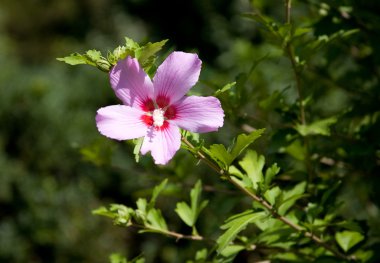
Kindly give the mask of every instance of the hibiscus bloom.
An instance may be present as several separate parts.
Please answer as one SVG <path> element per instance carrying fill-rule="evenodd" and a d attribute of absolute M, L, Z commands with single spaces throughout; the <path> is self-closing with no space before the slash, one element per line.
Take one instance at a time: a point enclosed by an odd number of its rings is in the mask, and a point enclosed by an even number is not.
<path fill-rule="evenodd" d="M 180 52 L 172 52 L 158 68 L 152 82 L 139 64 L 137 59 L 129 57 L 118 62 L 110 72 L 110 79 L 111 85 L 117 96 L 125 105 L 116 105 L 100 108 L 97 112 L 96 121 L 99 132 L 103 135 L 116 140 L 126 140 L 144 137 L 140 153 L 145 154 L 150 151 L 156 164 L 166 164 L 180 148 L 181 142 L 180 128 L 186 130 L 197 133 L 201 133 L 214 131 L 223 126 L 224 113 L 219 100 L 214 97 L 184 96 L 198 80 L 201 68 L 201 61 L 196 54 Z"/>

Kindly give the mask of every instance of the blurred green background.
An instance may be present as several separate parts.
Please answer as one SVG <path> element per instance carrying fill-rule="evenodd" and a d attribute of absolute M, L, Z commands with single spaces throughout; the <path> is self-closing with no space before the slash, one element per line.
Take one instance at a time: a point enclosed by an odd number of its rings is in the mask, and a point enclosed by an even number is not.
<path fill-rule="evenodd" d="M 196 163 L 190 155 L 181 151 L 167 167 L 155 167 L 150 157 L 143 157 L 139 164 L 135 163 L 131 144 L 109 141 L 97 132 L 94 119 L 97 108 L 118 103 L 109 85 L 107 75 L 87 66 L 70 67 L 54 59 L 75 52 L 82 52 L 94 48 L 105 51 L 124 43 L 124 36 L 143 42 L 169 39 L 166 51 L 172 49 L 198 52 L 204 63 L 200 83 L 196 90 L 205 95 L 234 80 L 239 73 L 248 71 L 256 59 L 268 56 L 249 77 L 246 86 L 250 99 L 227 114 L 227 123 L 220 133 L 205 136 L 210 141 L 228 143 L 236 134 L 247 130 L 247 126 L 268 128 L 269 134 L 262 143 L 260 151 L 280 163 L 284 170 L 290 170 L 299 165 L 290 150 L 285 154 L 279 150 L 284 147 L 287 128 L 282 126 L 293 113 L 283 109 L 260 107 L 260 103 L 275 91 L 282 92 L 286 103 L 294 101 L 296 93 L 288 88 L 294 81 L 288 61 L 282 57 L 281 49 L 269 42 L 259 25 L 240 17 L 241 13 L 251 11 L 250 2 L 241 0 L 195 0 L 191 1 L 117 0 L 2 0 L 0 7 L 0 262 L 107 262 L 109 253 L 120 252 L 132 258 L 144 250 L 148 262 L 184 262 L 198 246 L 187 241 L 178 242 L 155 235 L 137 235 L 137 230 L 127 230 L 112 226 L 109 221 L 92 215 L 91 211 L 101 205 L 116 202 L 132 205 L 138 196 L 146 196 L 155 184 L 168 177 L 174 185 L 168 197 L 179 199 L 185 196 L 200 175 L 209 173 L 205 167 L 198 166 L 189 172 L 188 168 Z M 312 70 L 305 75 L 308 90 L 305 95 L 315 98 L 309 109 L 310 120 L 340 114 L 340 121 L 334 128 L 337 137 L 321 137 L 316 140 L 314 149 L 320 156 L 333 158 L 338 165 L 319 166 L 321 176 L 344 179 L 340 198 L 349 204 L 342 212 L 346 217 L 365 221 L 373 239 L 368 246 L 375 246 L 379 238 L 379 191 L 379 133 L 380 19 L 377 12 L 380 8 L 378 1 L 330 1 L 328 8 L 317 1 L 294 1 L 294 19 L 299 26 L 313 27 L 315 35 L 331 34 L 341 29 L 360 29 L 360 33 L 347 40 L 343 40 L 318 53 L 310 62 Z M 206 186 L 212 186 L 206 194 L 212 203 L 201 228 L 205 234 L 213 235 L 223 220 L 218 213 L 233 210 L 238 201 L 234 193 L 228 200 L 215 194 L 215 189 L 227 190 L 220 181 L 202 176 Z M 251 1 L 263 13 L 280 21 L 284 21 L 282 1 Z M 175 205 L 164 198 L 160 202 L 164 213 L 173 218 Z M 171 223 L 176 229 L 183 227 L 178 220 Z"/>

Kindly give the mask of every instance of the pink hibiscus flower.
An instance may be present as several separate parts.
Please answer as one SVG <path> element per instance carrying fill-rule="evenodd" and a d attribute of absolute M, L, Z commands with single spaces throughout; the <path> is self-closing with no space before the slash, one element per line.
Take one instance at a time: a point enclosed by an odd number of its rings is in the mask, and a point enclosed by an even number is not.
<path fill-rule="evenodd" d="M 117 63 L 110 72 L 110 82 L 118 98 L 122 101 L 124 105 L 116 105 L 100 108 L 97 112 L 96 121 L 99 132 L 107 137 L 118 140 L 126 140 L 144 137 L 140 153 L 145 154 L 150 151 L 156 164 L 166 164 L 180 148 L 181 142 L 180 128 L 197 133 L 201 133 L 214 131 L 223 126 L 224 113 L 219 100 L 214 97 L 184 96 L 198 80 L 201 68 L 201 61 L 196 54 L 180 52 L 172 52 L 159 67 L 152 81 L 141 67 L 136 59 L 129 57 Z"/>

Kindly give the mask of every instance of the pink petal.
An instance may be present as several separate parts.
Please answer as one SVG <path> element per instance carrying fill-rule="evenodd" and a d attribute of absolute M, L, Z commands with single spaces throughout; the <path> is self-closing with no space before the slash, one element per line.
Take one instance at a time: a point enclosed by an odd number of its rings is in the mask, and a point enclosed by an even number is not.
<path fill-rule="evenodd" d="M 223 126 L 224 113 L 219 100 L 214 97 L 208 97 L 190 96 L 184 98 L 172 106 L 176 109 L 176 116 L 172 121 L 181 128 L 192 132 L 201 133 L 207 132 L 214 131 L 218 130 L 218 128 Z"/>
<path fill-rule="evenodd" d="M 178 127 L 168 122 L 168 126 L 161 130 L 156 130 L 153 128 L 148 132 L 148 136 L 145 137 L 141 148 L 141 153 L 145 154 L 150 151 L 153 158 L 156 164 L 164 164 L 168 163 L 179 149 L 181 144 L 181 137 L 180 132 Z"/>
<path fill-rule="evenodd" d="M 141 117 L 145 114 L 143 111 L 138 109 L 123 105 L 114 105 L 101 108 L 97 111 L 96 120 L 97 127 L 100 133 L 105 136 L 113 139 L 120 140 L 125 140 L 137 138 L 142 137 L 146 135 L 148 130 L 148 126 L 144 123 Z"/>
<path fill-rule="evenodd" d="M 169 98 L 170 102 L 171 103 L 175 102 L 183 97 L 189 90 L 198 80 L 200 74 L 201 66 L 201 61 L 196 54 L 180 52 L 172 52 L 166 59 L 159 67 L 153 80 L 154 85 L 155 99 L 159 96 Z"/>
<path fill-rule="evenodd" d="M 109 74 L 110 78 L 111 85 L 114 90 L 116 94 L 123 102 L 125 104 L 133 107 L 142 106 L 143 102 L 153 97 L 153 85 L 149 77 L 140 66 L 136 58 L 128 57 L 124 59 L 119 61 L 112 69 Z"/>

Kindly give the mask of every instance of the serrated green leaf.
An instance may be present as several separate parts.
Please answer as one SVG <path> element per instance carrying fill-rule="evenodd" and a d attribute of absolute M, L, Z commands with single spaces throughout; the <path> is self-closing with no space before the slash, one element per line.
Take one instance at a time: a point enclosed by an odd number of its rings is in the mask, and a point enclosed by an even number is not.
<path fill-rule="evenodd" d="M 125 44 L 126 42 L 125 46 L 127 49 L 134 50 L 140 47 L 138 43 L 131 39 L 132 38 L 125 37 Z"/>
<path fill-rule="evenodd" d="M 154 61 L 152 60 L 157 52 L 159 52 L 168 40 L 167 39 L 159 42 L 152 43 L 150 42 L 143 46 L 135 50 L 135 55 L 138 60 L 142 66 L 143 67 L 145 68 L 151 66 L 148 64 L 152 64 Z"/>
<path fill-rule="evenodd" d="M 272 206 L 275 205 L 275 202 L 277 198 L 281 193 L 281 189 L 277 186 L 274 187 L 266 191 L 264 194 L 265 199 L 269 202 Z"/>
<path fill-rule="evenodd" d="M 254 221 L 259 219 L 265 215 L 265 213 L 263 212 L 255 212 L 251 210 L 250 210 L 237 215 L 235 215 L 226 220 L 226 224 L 220 227 L 223 229 L 228 229 L 217 239 L 217 243 L 218 247 L 217 249 L 218 253 L 220 253 L 235 239 L 236 235 L 246 228 L 248 224 L 253 223 Z"/>
<path fill-rule="evenodd" d="M 208 153 L 212 159 L 214 159 L 222 169 L 227 170 L 231 163 L 250 145 L 258 138 L 261 136 L 265 129 L 259 129 L 261 130 L 256 130 L 249 134 L 250 135 L 242 134 L 238 135 L 231 149 L 227 150 L 224 145 L 220 144 L 214 144 L 210 146 Z"/>
<path fill-rule="evenodd" d="M 228 153 L 228 152 L 224 145 L 220 144 L 214 144 L 210 146 L 208 153 L 212 159 L 214 159 L 222 169 L 227 169 L 230 164 L 232 163 L 233 159 L 230 153 Z"/>
<path fill-rule="evenodd" d="M 94 61 L 98 61 L 101 57 L 101 52 L 97 50 L 93 49 L 94 50 L 89 50 L 86 52 L 86 56 L 91 60 Z"/>
<path fill-rule="evenodd" d="M 330 134 L 330 126 L 336 123 L 338 119 L 336 118 L 338 117 L 330 117 L 330 118 L 319 120 L 307 125 L 297 124 L 295 128 L 302 136 L 314 135 L 318 135 L 329 136 Z"/>
<path fill-rule="evenodd" d="M 280 166 L 279 168 L 275 162 L 273 165 L 266 170 L 264 178 L 264 182 L 265 188 L 268 188 L 270 185 L 274 177 L 279 173 L 280 169 Z"/>
<path fill-rule="evenodd" d="M 160 230 L 166 231 L 168 230 L 166 222 L 162 215 L 161 211 L 157 209 L 153 208 L 149 210 L 147 215 L 148 223 L 153 227 Z"/>
<path fill-rule="evenodd" d="M 282 192 L 282 197 L 280 202 L 276 204 L 278 207 L 278 213 L 281 215 L 285 215 L 288 210 L 293 206 L 297 199 L 298 199 L 304 196 L 303 193 L 305 192 L 306 186 L 306 182 L 303 181 L 294 186 L 292 189 L 285 191 Z"/>
<path fill-rule="evenodd" d="M 88 64 L 89 62 L 89 60 L 84 56 L 78 53 L 73 53 L 68 56 L 61 58 L 57 58 L 58 61 L 61 61 L 66 63 L 70 65 Z"/>
<path fill-rule="evenodd" d="M 252 187 L 254 190 L 258 190 L 259 184 L 264 180 L 262 171 L 265 163 L 265 159 L 263 155 L 259 155 L 254 151 L 249 149 L 243 159 L 238 163 L 247 174 L 251 182 Z"/>
<path fill-rule="evenodd" d="M 238 135 L 238 136 L 235 143 L 232 148 L 231 152 L 232 160 L 233 160 L 236 158 L 249 146 L 257 139 L 262 135 L 265 130 L 266 129 L 258 129 L 260 130 L 256 130 L 247 135 L 246 134 L 242 134 Z"/>
<path fill-rule="evenodd" d="M 361 233 L 352 231 L 341 231 L 343 232 L 338 232 L 335 234 L 335 238 L 340 247 L 346 252 L 351 248 L 363 240 L 364 240 L 364 236 Z"/>

